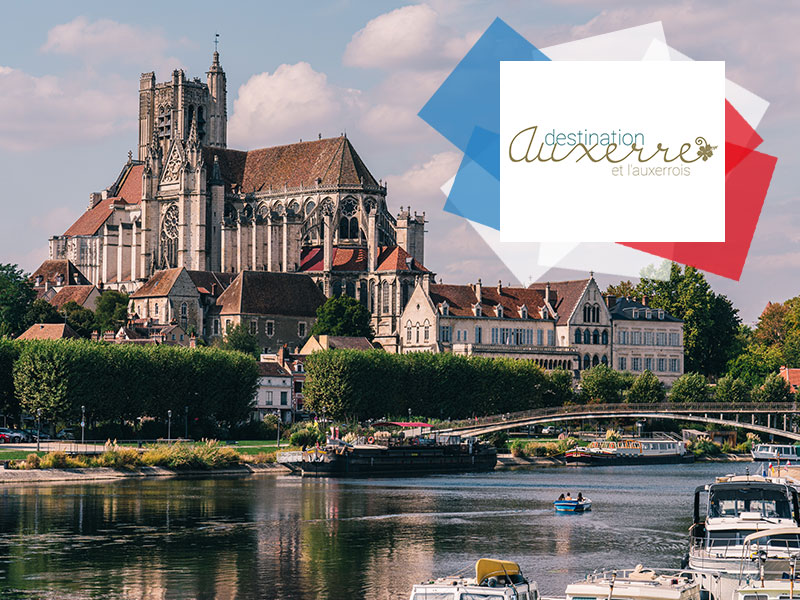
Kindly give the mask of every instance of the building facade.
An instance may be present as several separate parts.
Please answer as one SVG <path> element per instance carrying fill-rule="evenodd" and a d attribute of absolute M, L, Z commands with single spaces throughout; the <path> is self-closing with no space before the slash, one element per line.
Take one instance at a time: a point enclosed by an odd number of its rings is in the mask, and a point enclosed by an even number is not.
<path fill-rule="evenodd" d="M 292 422 L 296 407 L 293 399 L 292 382 L 292 374 L 286 367 L 273 360 L 263 360 L 258 363 L 259 373 L 259 383 L 253 407 L 253 418 L 260 421 L 269 414 L 277 415 L 284 424 Z"/>

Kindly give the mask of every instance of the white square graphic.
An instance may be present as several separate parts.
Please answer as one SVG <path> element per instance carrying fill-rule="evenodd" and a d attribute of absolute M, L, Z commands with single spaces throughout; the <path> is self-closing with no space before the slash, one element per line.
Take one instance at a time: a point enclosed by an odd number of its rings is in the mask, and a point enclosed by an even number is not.
<path fill-rule="evenodd" d="M 725 242 L 725 77 L 724 62 L 529 61 L 521 62 L 501 61 L 500 160 L 500 241 L 504 242 Z"/>

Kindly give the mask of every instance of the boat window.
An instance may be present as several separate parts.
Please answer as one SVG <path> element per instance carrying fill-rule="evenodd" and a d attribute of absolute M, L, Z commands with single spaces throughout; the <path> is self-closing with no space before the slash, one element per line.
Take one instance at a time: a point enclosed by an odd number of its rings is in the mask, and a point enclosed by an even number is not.
<path fill-rule="evenodd" d="M 764 594 L 745 594 L 742 598 L 742 600 L 768 600 L 768 595 Z"/>
<path fill-rule="evenodd" d="M 793 534 L 788 534 L 786 535 L 776 535 L 769 538 L 768 546 L 774 548 L 800 548 L 800 536 Z"/>
<path fill-rule="evenodd" d="M 433 592 L 419 591 L 413 594 L 412 600 L 455 600 L 454 594 L 450 592 Z"/>
<path fill-rule="evenodd" d="M 778 489 L 750 488 L 717 489 L 711 488 L 708 511 L 709 517 L 737 517 L 743 512 L 755 512 L 766 518 L 792 518 L 792 508 L 784 490 Z"/>
<path fill-rule="evenodd" d="M 489 600 L 496 599 L 494 600 L 505 598 L 505 594 L 502 589 L 498 589 L 498 593 L 484 593 L 466 592 L 461 594 L 460 600 Z"/>
<path fill-rule="evenodd" d="M 747 535 L 755 533 L 755 530 L 724 530 L 720 531 L 708 531 L 708 545 L 711 547 L 722 547 L 736 545 L 742 545 L 743 541 Z"/>

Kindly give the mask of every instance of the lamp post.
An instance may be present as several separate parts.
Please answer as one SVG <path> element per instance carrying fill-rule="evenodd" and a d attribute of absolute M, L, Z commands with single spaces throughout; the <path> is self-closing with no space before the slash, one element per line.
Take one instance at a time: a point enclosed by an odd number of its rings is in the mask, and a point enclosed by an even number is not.
<path fill-rule="evenodd" d="M 412 415 L 412 410 L 409 406 L 408 410 L 409 422 L 411 421 Z"/>
<path fill-rule="evenodd" d="M 168 443 L 171 442 L 171 423 L 172 411 L 168 409 Z"/>
<path fill-rule="evenodd" d="M 80 422 L 81 428 L 81 445 L 85 444 L 85 405 L 82 405 L 81 408 L 82 413 L 81 424 Z"/>
<path fill-rule="evenodd" d="M 280 447 L 280 435 L 281 423 L 280 410 L 278 413 L 276 442 L 278 450 Z"/>
<path fill-rule="evenodd" d="M 40 447 L 41 435 L 40 437 L 41 429 L 41 424 L 40 420 L 41 416 L 41 409 L 37 408 L 36 412 L 37 420 L 37 452 L 40 451 Z"/>
<path fill-rule="evenodd" d="M 184 438 L 188 440 L 188 406 L 189 405 L 185 406 L 185 434 Z"/>

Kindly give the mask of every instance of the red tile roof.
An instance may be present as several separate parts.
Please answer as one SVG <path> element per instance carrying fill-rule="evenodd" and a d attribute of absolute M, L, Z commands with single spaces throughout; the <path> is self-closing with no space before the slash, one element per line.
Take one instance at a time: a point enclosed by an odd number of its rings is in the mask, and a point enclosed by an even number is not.
<path fill-rule="evenodd" d="M 51 305 L 59 309 L 66 303 L 73 301 L 82 306 L 83 306 L 95 288 L 93 285 L 68 285 L 60 289 L 50 301 Z M 95 307 L 91 306 L 90 305 L 89 309 L 93 311 Z"/>
<path fill-rule="evenodd" d="M 523 306 L 527 307 L 529 319 L 541 319 L 539 310 L 544 304 L 544 295 L 541 291 L 528 288 L 521 288 L 503 287 L 499 293 L 497 287 L 482 286 L 481 291 L 482 299 L 481 306 L 482 316 L 497 317 L 497 305 L 502 306 L 504 318 L 522 318 L 520 310 Z M 473 307 L 478 301 L 475 288 L 471 285 L 431 284 L 430 289 L 430 297 L 436 307 L 446 301 L 448 305 L 449 314 L 455 316 L 474 316 Z"/>
<path fill-rule="evenodd" d="M 376 271 L 428 271 L 423 265 L 413 258 L 410 265 L 406 261 L 410 256 L 406 251 L 398 246 L 387 246 L 379 248 Z M 336 271 L 359 272 L 367 271 L 367 251 L 364 247 L 350 248 L 343 247 L 341 248 L 333 248 L 332 269 Z M 307 247 L 302 249 L 299 271 L 304 272 L 318 272 L 324 270 L 324 256 L 322 247 Z"/>
<path fill-rule="evenodd" d="M 788 368 L 782 365 L 779 372 L 782 378 L 784 378 L 790 386 L 792 392 L 796 392 L 800 386 L 800 368 Z"/>
<path fill-rule="evenodd" d="M 557 325 L 566 323 L 583 294 L 592 279 L 583 279 L 581 280 L 576 280 L 556 282 L 550 282 L 551 294 L 551 305 L 558 315 Z M 529 289 L 536 289 L 543 294 L 547 284 L 539 283 L 529 285 Z M 556 295 L 556 300 L 553 300 L 553 291 Z"/>
<path fill-rule="evenodd" d="M 54 324 L 46 324 L 38 323 L 33 325 L 27 330 L 20 335 L 17 339 L 24 340 L 49 340 L 73 338 L 81 337 L 66 323 Z"/>
<path fill-rule="evenodd" d="M 243 271 L 238 275 L 227 289 L 216 299 L 221 315 L 236 315 L 241 314 L 295 316 L 314 318 L 317 310 L 327 299 L 310 277 L 301 274 L 258 271 Z"/>
<path fill-rule="evenodd" d="M 42 276 L 42 283 L 39 287 L 43 286 L 46 281 L 52 285 L 57 285 L 58 276 L 61 275 L 62 285 L 90 285 L 89 281 L 77 268 L 72 262 L 67 259 L 52 259 L 44 261 L 36 271 L 31 275 L 30 280 L 34 285 L 38 276 Z"/>
<path fill-rule="evenodd" d="M 321 186 L 326 187 L 366 185 L 374 186 L 378 184 L 356 152 L 349 140 L 343 136 L 247 151 L 211 148 L 203 148 L 204 156 L 210 177 L 215 156 L 218 160 L 222 178 L 230 188 L 234 187 L 241 193 L 271 189 L 278 190 L 288 187 L 315 187 L 319 178 Z"/>
<path fill-rule="evenodd" d="M 131 298 L 164 297 L 168 295 L 184 268 L 180 267 L 158 271 L 141 287 L 131 295 Z"/>

